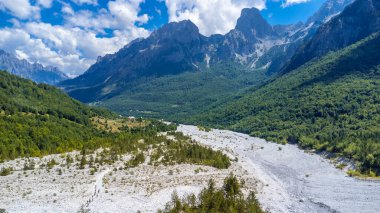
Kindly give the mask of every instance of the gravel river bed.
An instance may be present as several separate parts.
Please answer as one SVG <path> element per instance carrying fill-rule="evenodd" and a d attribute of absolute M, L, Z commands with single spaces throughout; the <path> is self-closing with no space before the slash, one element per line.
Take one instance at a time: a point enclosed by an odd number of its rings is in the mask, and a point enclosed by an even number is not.
<path fill-rule="evenodd" d="M 299 149 L 296 145 L 281 145 L 243 134 L 230 131 L 222 130 L 200 131 L 196 126 L 180 125 L 178 131 L 182 132 L 203 144 L 208 145 L 216 149 L 222 150 L 232 155 L 238 159 L 239 164 L 260 182 L 262 187 L 258 189 L 258 198 L 264 208 L 271 212 L 347 212 L 351 213 L 380 212 L 380 181 L 360 180 L 350 177 L 343 171 L 337 168 L 328 160 L 317 154 L 309 153 Z"/>

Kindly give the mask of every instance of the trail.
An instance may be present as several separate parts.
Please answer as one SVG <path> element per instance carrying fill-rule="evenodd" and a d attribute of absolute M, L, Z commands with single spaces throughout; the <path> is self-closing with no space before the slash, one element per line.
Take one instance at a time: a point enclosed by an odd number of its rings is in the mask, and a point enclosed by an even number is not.
<path fill-rule="evenodd" d="M 318 212 L 336 212 L 365 213 L 380 212 L 380 181 L 365 181 L 349 177 L 342 171 L 336 168 L 326 159 L 316 154 L 307 153 L 300 149 L 294 145 L 280 145 L 246 135 L 230 131 L 218 130 L 213 130 L 209 132 L 199 131 L 197 127 L 191 126 L 180 125 L 178 130 L 198 141 L 203 144 L 211 146 L 214 149 L 222 150 L 238 158 L 238 163 L 253 176 L 261 182 L 261 188 L 259 188 L 257 196 L 263 207 L 271 212 L 305 212 L 309 213 Z"/>
<path fill-rule="evenodd" d="M 97 198 L 101 197 L 101 196 L 104 191 L 104 185 L 103 180 L 104 176 L 110 172 L 111 170 L 108 168 L 96 175 L 95 183 L 89 188 L 89 190 L 91 193 L 91 195 L 87 200 L 80 208 L 83 212 L 83 209 L 86 213 L 85 208 L 86 208 L 90 206 Z"/>

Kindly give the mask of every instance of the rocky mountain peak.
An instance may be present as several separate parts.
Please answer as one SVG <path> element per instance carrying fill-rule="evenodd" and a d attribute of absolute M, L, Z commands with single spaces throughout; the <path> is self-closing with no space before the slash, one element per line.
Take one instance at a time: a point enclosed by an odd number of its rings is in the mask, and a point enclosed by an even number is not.
<path fill-rule="evenodd" d="M 179 42 L 184 43 L 188 42 L 197 38 L 200 36 L 198 27 L 192 22 L 189 20 L 183 20 L 185 21 L 176 22 L 172 22 L 165 25 L 161 28 L 152 33 L 151 37 L 157 39 L 164 40 L 168 39 L 169 40 L 175 40 Z"/>
<path fill-rule="evenodd" d="M 316 22 L 320 22 L 322 23 L 327 21 L 333 17 L 334 16 L 340 13 L 345 7 L 355 1 L 353 0 L 327 0 L 315 14 L 308 19 L 306 25 L 308 25 L 311 23 Z"/>
<path fill-rule="evenodd" d="M 237 21 L 237 23 L 235 29 L 241 32 L 248 38 L 254 37 L 257 38 L 262 38 L 273 35 L 274 31 L 273 32 L 273 27 L 269 24 L 267 22 L 262 16 L 257 8 L 246 8 L 242 10 L 241 15 Z"/>
<path fill-rule="evenodd" d="M 322 56 L 331 51 L 336 51 L 354 43 L 376 32 L 380 31 L 380 0 L 357 0 L 346 7 L 343 11 L 321 26 L 316 33 L 314 37 L 298 50 L 298 51 L 293 57 L 289 64 L 285 67 L 284 71 L 290 71 L 305 63 L 313 58 Z"/>

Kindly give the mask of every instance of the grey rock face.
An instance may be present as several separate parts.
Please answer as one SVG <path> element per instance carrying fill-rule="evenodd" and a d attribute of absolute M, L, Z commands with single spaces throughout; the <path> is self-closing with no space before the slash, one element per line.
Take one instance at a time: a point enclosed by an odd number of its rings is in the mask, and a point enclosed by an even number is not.
<path fill-rule="evenodd" d="M 266 20 L 262 17 L 259 10 L 255 8 L 246 8 L 242 10 L 240 18 L 237 21 L 236 28 L 235 26 L 235 31 L 240 31 L 244 36 L 246 38 L 249 40 L 254 40 L 258 38 L 264 38 L 269 37 L 277 35 L 276 34 L 272 26 L 268 24 Z"/>
<path fill-rule="evenodd" d="M 136 39 L 116 53 L 100 57 L 94 65 L 89 68 L 87 72 L 77 78 L 66 81 L 61 84 L 71 96 L 86 102 L 98 100 L 116 95 L 138 78 L 148 78 L 166 75 L 176 74 L 187 71 L 198 71 L 224 61 L 233 61 L 247 66 L 253 69 L 266 68 L 269 74 L 278 72 L 291 58 L 300 46 L 313 37 L 318 29 L 327 17 L 335 15 L 351 0 L 329 0 L 306 24 L 299 23 L 286 26 L 272 26 L 261 16 L 260 11 L 255 8 L 243 9 L 234 29 L 224 35 L 214 35 L 207 37 L 200 34 L 198 28 L 190 21 L 183 21 L 176 23 L 170 23 L 155 31 L 147 39 Z M 87 94 L 92 94 L 90 98 Z"/>
<path fill-rule="evenodd" d="M 286 26 L 274 26 L 276 30 L 286 38 L 284 44 L 277 45 L 272 48 L 263 55 L 258 61 L 257 66 L 262 66 L 266 64 L 270 64 L 268 67 L 268 74 L 271 74 L 279 72 L 290 62 L 295 53 L 296 54 L 300 47 L 312 39 L 320 27 L 327 22 L 332 18 L 340 14 L 344 9 L 347 5 L 351 4 L 355 0 L 327 0 L 321 7 L 318 11 L 309 18 L 305 24 L 299 23 L 294 25 Z"/>
<path fill-rule="evenodd" d="M 337 15 L 344 10 L 345 7 L 350 4 L 354 2 L 354 0 L 327 0 L 315 14 L 308 19 L 306 23 L 307 25 L 311 23 L 320 22 L 324 23 L 328 21 L 333 17 Z"/>
<path fill-rule="evenodd" d="M 380 30 L 380 0 L 358 0 L 345 8 L 343 12 L 336 16 L 320 27 L 313 38 L 297 51 L 289 64 L 284 70 L 289 71 L 296 68 L 315 57 L 319 57 L 329 52 L 338 50 L 352 44 Z"/>
<path fill-rule="evenodd" d="M 142 77 L 155 77 L 164 75 L 175 74 L 187 71 L 197 71 L 202 67 L 206 67 L 224 60 L 235 60 L 246 63 L 256 58 L 269 48 L 264 46 L 271 42 L 263 42 L 269 39 L 278 39 L 279 37 L 275 30 L 262 17 L 257 9 L 252 8 L 250 9 L 244 9 L 241 16 L 237 22 L 236 28 L 225 35 L 214 35 L 210 37 L 206 37 L 200 34 L 198 28 L 190 21 L 183 21 L 176 23 L 170 23 L 155 31 L 147 39 L 138 39 L 132 42 L 114 54 L 107 55 L 103 57 L 99 57 L 96 63 L 92 66 L 82 75 L 74 79 L 66 81 L 61 84 L 71 95 L 83 101 L 92 101 L 84 97 L 87 92 L 95 93 L 95 98 L 100 98 L 117 93 L 117 91 L 128 85 L 128 83 Z"/>

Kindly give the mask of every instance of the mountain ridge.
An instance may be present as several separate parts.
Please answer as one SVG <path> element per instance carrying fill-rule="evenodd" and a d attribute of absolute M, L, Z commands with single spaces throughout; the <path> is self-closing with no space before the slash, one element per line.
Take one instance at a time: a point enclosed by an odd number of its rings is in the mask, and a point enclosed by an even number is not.
<path fill-rule="evenodd" d="M 207 37 L 200 34 L 197 26 L 188 20 L 183 21 L 176 23 L 170 23 L 155 31 L 147 39 L 138 39 L 127 45 L 118 52 L 114 54 L 99 58 L 98 62 L 92 66 L 82 75 L 72 80 L 65 81 L 60 85 L 66 89 L 72 96 L 86 102 L 90 102 L 98 99 L 107 98 L 109 94 L 116 93 L 131 81 L 139 77 L 158 76 L 181 73 L 187 71 L 197 71 L 208 68 L 213 64 L 219 63 L 225 60 L 237 60 L 241 62 L 250 63 L 248 57 L 257 58 L 270 46 L 272 42 L 264 42 L 263 39 L 268 39 L 275 40 L 279 37 L 273 28 L 262 17 L 256 8 L 242 10 L 242 16 L 237 20 L 236 28 L 232 30 L 225 35 L 214 35 Z M 84 94 L 89 91 L 95 91 L 94 99 L 87 99 Z"/>
<path fill-rule="evenodd" d="M 46 83 L 52 85 L 54 85 L 61 81 L 69 79 L 67 75 L 60 71 L 56 67 L 48 66 L 44 66 L 38 63 L 30 63 L 24 59 L 21 60 L 9 53 L 3 50 L 0 50 L 0 70 L 6 70 L 11 73 L 34 81 L 38 83 Z"/>
<path fill-rule="evenodd" d="M 354 43 L 380 30 L 380 2 L 373 0 L 356 0 L 345 8 L 340 14 L 332 18 L 325 24 L 320 27 L 313 38 L 303 45 L 299 49 L 292 58 L 290 62 L 282 69 L 286 72 L 296 68 L 315 57 L 320 57 L 329 52 L 338 50 Z"/>
<path fill-rule="evenodd" d="M 60 86 L 66 90 L 68 94 L 77 99 L 88 103 L 105 101 L 123 94 L 141 79 L 152 79 L 172 75 L 177 75 L 186 72 L 203 72 L 226 61 L 234 63 L 238 66 L 242 65 L 254 72 L 258 71 L 261 75 L 262 70 L 267 70 L 266 77 L 270 77 L 277 74 L 290 59 L 300 46 L 314 35 L 321 24 L 323 24 L 323 20 L 316 21 L 307 25 L 301 23 L 285 26 L 271 26 L 261 15 L 259 10 L 255 8 L 246 8 L 241 11 L 241 15 L 236 22 L 235 28 L 224 35 L 212 35 L 208 37 L 201 35 L 197 26 L 189 20 L 182 21 L 178 23 L 169 23 L 154 32 L 147 38 L 134 40 L 115 53 L 98 58 L 97 62 L 93 65 L 82 75 L 76 78 L 62 82 Z M 334 14 L 351 0 L 338 1 L 328 0 L 333 4 L 322 7 L 313 19 L 324 19 Z"/>

